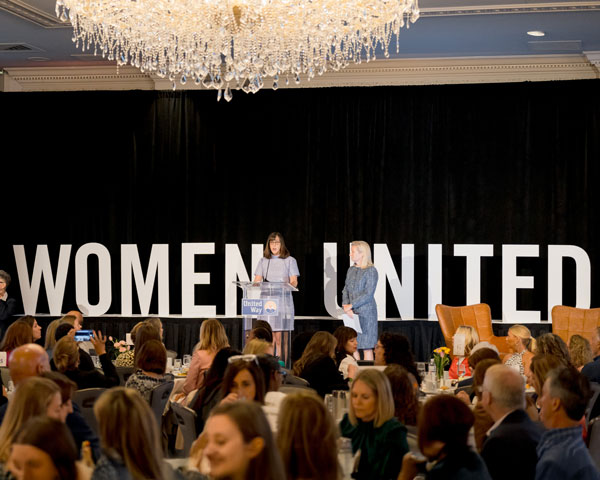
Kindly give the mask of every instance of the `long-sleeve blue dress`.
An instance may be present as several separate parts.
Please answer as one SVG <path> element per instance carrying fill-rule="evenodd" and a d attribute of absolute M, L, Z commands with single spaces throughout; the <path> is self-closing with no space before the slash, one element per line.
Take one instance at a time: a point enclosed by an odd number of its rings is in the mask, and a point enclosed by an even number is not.
<path fill-rule="evenodd" d="M 377 341 L 378 330 L 377 321 L 377 307 L 374 296 L 378 278 L 377 270 L 373 265 L 364 269 L 359 267 L 351 266 L 348 270 L 343 291 L 343 305 L 352 304 L 352 311 L 359 316 L 359 320 L 362 333 L 358 335 L 358 349 L 373 349 Z"/>

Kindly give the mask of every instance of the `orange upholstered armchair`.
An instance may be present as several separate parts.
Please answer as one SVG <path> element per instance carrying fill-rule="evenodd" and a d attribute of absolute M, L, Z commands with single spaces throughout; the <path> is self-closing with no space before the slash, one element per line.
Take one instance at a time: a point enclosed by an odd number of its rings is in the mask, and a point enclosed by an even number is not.
<path fill-rule="evenodd" d="M 485 341 L 495 345 L 498 349 L 501 356 L 509 352 L 508 345 L 506 341 L 506 337 L 498 337 L 494 335 L 492 327 L 491 312 L 489 305 L 482 303 L 480 304 L 457 307 L 453 307 L 440 304 L 436 305 L 436 312 L 440 326 L 446 342 L 446 346 L 451 349 L 453 348 L 453 342 L 452 338 L 456 330 L 459 326 L 466 325 L 474 327 L 477 331 L 479 335 L 480 341 Z"/>
<path fill-rule="evenodd" d="M 557 305 L 551 310 L 552 324 L 552 332 L 560 337 L 568 344 L 571 336 L 577 334 L 586 338 L 592 343 L 592 335 L 595 329 L 600 326 L 600 308 L 586 309 Z"/>

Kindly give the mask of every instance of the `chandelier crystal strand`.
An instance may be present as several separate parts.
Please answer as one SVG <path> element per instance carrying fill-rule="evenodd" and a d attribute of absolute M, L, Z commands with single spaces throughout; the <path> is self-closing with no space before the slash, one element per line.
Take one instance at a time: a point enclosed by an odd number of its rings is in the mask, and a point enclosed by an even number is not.
<path fill-rule="evenodd" d="M 97 53 L 121 66 L 127 64 L 169 80 L 175 89 L 177 81 L 183 85 L 191 81 L 198 85 L 224 91 L 223 96 L 228 102 L 231 98 L 230 85 L 254 94 L 266 84 L 277 90 L 280 76 L 298 83 L 302 74 L 309 80 L 329 70 L 338 71 L 353 62 L 375 60 L 378 47 L 387 58 L 392 37 L 396 35 L 396 52 L 399 48 L 398 36 L 402 27 L 419 19 L 418 0 L 56 0 L 56 15 L 63 21 L 72 21 L 73 39 L 77 47 Z"/>

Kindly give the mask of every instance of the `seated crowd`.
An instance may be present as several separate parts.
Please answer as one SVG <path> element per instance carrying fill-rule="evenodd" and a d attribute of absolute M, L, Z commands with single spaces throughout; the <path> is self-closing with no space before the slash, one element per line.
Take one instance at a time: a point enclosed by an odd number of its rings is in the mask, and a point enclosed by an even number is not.
<path fill-rule="evenodd" d="M 86 349 L 73 338 L 84 322 L 80 312 L 72 312 L 48 325 L 44 348 L 35 341 L 41 341 L 41 329 L 33 317 L 24 317 L 7 328 L 0 349 L 7 353 L 7 366 L 15 391 L 5 394 L 0 409 L 0 479 L 136 479 L 187 479 L 336 480 L 347 478 L 370 480 L 455 479 L 581 479 L 600 480 L 600 474 L 588 448 L 598 411 L 590 410 L 593 391 L 600 391 L 600 328 L 591 341 L 574 335 L 568 347 L 560 337 L 548 332 L 535 340 L 523 325 L 511 326 L 508 337 L 509 354 L 501 355 L 495 346 L 479 340 L 476 330 L 468 327 L 456 332 L 465 336 L 464 352 L 449 364 L 449 376 L 457 382 L 456 394 L 425 395 L 420 389 L 423 373 L 417 367 L 408 338 L 390 331 L 382 334 L 375 346 L 375 368 L 358 365 L 357 332 L 345 325 L 332 333 L 321 331 L 303 339 L 304 347 L 288 371 L 273 353 L 273 334 L 268 323 L 259 321 L 248 335 L 243 353 L 231 347 L 223 325 L 216 319 L 203 320 L 186 378 L 176 379 L 167 371 L 167 351 L 162 341 L 162 323 L 156 318 L 137 323 L 130 334 L 135 348 L 118 354 L 100 331 L 94 333 Z M 87 389 L 102 389 L 92 405 L 76 402 Z M 194 420 L 189 424 L 181 424 L 179 412 L 187 412 Z M 177 469 L 170 459 L 182 453 L 186 457 Z M 183 427 L 196 438 L 189 449 Z M 121 378 L 118 369 L 130 369 L 128 379 Z M 338 408 L 330 409 L 332 399 Z"/>

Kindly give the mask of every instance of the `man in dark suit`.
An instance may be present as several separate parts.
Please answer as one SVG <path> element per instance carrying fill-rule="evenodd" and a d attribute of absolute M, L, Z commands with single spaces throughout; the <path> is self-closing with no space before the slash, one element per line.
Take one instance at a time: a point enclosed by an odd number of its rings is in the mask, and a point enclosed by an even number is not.
<path fill-rule="evenodd" d="M 600 383 L 600 327 L 597 327 L 594 331 L 591 344 L 592 349 L 594 357 L 593 361 L 583 366 L 581 373 L 588 378 L 589 381 L 593 382 Z"/>
<path fill-rule="evenodd" d="M 525 410 L 525 389 L 523 377 L 515 370 L 505 365 L 495 365 L 488 369 L 485 376 L 482 393 L 482 405 L 495 422 L 488 432 L 488 437 L 484 443 L 481 453 L 490 474 L 494 480 L 506 479 L 515 480 L 535 479 L 537 459 L 536 449 L 542 434 L 542 427 L 531 420 Z"/>

